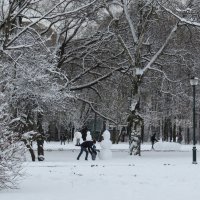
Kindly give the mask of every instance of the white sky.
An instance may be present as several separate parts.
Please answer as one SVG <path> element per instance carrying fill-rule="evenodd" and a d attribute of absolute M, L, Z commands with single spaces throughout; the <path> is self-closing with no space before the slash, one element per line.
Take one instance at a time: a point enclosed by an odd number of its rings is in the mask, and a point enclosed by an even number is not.
<path fill-rule="evenodd" d="M 45 144 L 45 148 L 53 151 L 45 151 L 45 162 L 31 162 L 29 154 L 27 157 L 27 162 L 24 163 L 26 174 L 25 178 L 19 185 L 20 189 L 16 190 L 6 190 L 0 191 L 0 200 L 66 200 L 124 200 L 122 199 L 131 200 L 180 200 L 199 199 L 200 195 L 199 191 L 200 179 L 200 164 L 196 165 L 192 164 L 192 146 L 178 145 L 170 145 L 167 143 L 155 145 L 155 149 L 177 150 L 179 151 L 150 151 L 150 145 L 142 145 L 142 156 L 129 156 L 127 152 L 128 144 L 122 145 L 116 145 L 112 146 L 113 152 L 113 158 L 109 160 L 93 160 L 84 161 L 84 154 L 79 161 L 75 160 L 79 152 L 79 147 L 75 147 L 72 143 L 61 146 L 59 142 L 55 143 Z M 200 163 L 200 153 L 197 152 L 198 159 Z"/>

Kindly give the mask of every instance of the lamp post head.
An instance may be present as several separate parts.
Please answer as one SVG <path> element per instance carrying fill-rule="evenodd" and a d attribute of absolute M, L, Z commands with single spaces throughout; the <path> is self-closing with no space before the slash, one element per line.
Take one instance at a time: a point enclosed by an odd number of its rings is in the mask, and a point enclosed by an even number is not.
<path fill-rule="evenodd" d="M 193 77 L 190 79 L 190 83 L 193 87 L 194 86 L 198 85 L 198 78 L 197 77 Z"/>

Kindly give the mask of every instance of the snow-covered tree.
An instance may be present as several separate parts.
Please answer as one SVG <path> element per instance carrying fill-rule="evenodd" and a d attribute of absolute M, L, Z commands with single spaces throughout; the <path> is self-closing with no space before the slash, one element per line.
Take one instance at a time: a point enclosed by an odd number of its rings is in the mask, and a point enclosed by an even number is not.
<path fill-rule="evenodd" d="M 166 102 L 169 106 L 165 115 L 175 114 L 172 118 L 179 118 L 182 110 L 175 105 L 182 103 L 186 106 L 183 101 L 187 102 L 190 100 L 188 92 L 189 80 L 189 76 L 198 72 L 197 64 L 199 58 L 193 54 L 198 55 L 198 48 L 192 49 L 192 42 L 196 41 L 195 44 L 198 44 L 198 36 L 196 32 L 199 26 L 198 20 L 199 20 L 197 8 L 199 4 L 197 1 L 190 1 L 185 3 L 176 1 L 152 1 L 140 0 L 138 1 L 126 0 L 120 1 L 105 1 L 105 13 L 108 17 L 108 28 L 113 37 L 117 38 L 118 43 L 125 53 L 123 62 L 127 63 L 128 73 L 132 72 L 132 103 L 131 112 L 140 112 L 140 116 L 146 120 L 148 117 L 146 112 L 150 107 L 150 119 L 152 116 L 155 105 L 159 101 L 165 100 L 159 109 L 165 110 Z M 155 102 L 155 95 L 160 95 L 157 102 Z M 157 116 L 157 120 L 162 119 Z M 193 34 L 194 38 L 189 37 Z M 147 92 L 149 88 L 151 91 Z M 157 109 L 155 111 L 161 111 Z"/>

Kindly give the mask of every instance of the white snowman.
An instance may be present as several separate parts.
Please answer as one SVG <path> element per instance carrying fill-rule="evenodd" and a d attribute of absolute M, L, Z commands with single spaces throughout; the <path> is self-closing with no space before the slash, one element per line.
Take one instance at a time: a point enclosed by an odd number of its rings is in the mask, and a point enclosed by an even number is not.
<path fill-rule="evenodd" d="M 86 141 L 91 141 L 92 139 L 91 132 L 89 131 L 87 131 Z"/>
<path fill-rule="evenodd" d="M 74 136 L 73 141 L 74 145 L 78 146 L 83 142 L 82 137 L 82 136 L 81 132 L 78 132 L 78 131 L 74 133 Z"/>
<path fill-rule="evenodd" d="M 112 143 L 110 139 L 110 132 L 107 130 L 105 130 L 102 136 L 103 136 L 104 139 L 101 141 L 100 145 L 102 149 L 101 150 L 99 154 L 99 158 L 103 160 L 111 159 L 112 157 L 112 153 L 110 149 L 112 145 Z"/>

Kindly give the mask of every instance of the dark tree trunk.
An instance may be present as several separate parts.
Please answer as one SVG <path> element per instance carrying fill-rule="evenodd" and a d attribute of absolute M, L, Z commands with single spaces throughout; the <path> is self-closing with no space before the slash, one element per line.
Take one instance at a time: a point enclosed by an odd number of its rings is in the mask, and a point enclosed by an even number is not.
<path fill-rule="evenodd" d="M 44 152 L 43 145 L 38 145 L 37 152 L 38 150 L 38 157 L 42 155 L 43 156 L 44 156 Z"/>
<path fill-rule="evenodd" d="M 187 144 L 191 143 L 190 142 L 190 130 L 191 129 L 187 128 Z"/>
<path fill-rule="evenodd" d="M 141 130 L 141 143 L 143 143 L 144 139 L 144 125 L 142 125 Z"/>
<path fill-rule="evenodd" d="M 44 141 L 44 136 L 42 134 L 38 134 L 37 136 L 36 134 L 37 147 L 38 157 L 38 161 L 43 161 L 44 159 L 44 151 L 43 147 Z"/>
<path fill-rule="evenodd" d="M 164 141 L 168 141 L 168 126 L 167 119 L 165 119 L 164 122 Z"/>
<path fill-rule="evenodd" d="M 38 119 L 37 124 L 37 130 L 40 134 L 44 134 L 44 129 L 43 131 L 42 125 L 43 115 L 40 113 L 38 113 L 37 116 L 37 121 Z"/>
<path fill-rule="evenodd" d="M 176 142 L 176 135 L 177 137 L 176 128 L 176 124 L 174 122 L 173 131 L 173 142 Z"/>
<path fill-rule="evenodd" d="M 173 129 L 172 124 L 170 119 L 168 119 L 168 129 L 170 133 L 170 142 L 172 142 L 173 138 Z"/>
<path fill-rule="evenodd" d="M 32 145 L 27 145 L 27 149 L 28 148 L 31 155 L 32 161 L 35 161 L 35 155 L 34 151 L 31 146 Z"/>
<path fill-rule="evenodd" d="M 117 131 L 115 127 L 113 129 L 112 135 L 112 139 L 111 139 L 113 144 L 117 143 L 116 142 L 116 139 Z"/>

